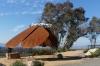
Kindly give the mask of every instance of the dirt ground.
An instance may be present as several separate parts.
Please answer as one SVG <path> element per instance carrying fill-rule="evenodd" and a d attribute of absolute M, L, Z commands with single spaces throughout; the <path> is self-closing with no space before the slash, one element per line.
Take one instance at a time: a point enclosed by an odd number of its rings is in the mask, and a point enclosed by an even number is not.
<path fill-rule="evenodd" d="M 55 66 L 69 63 L 77 63 L 75 62 L 79 63 L 84 61 L 81 57 L 77 57 L 81 54 L 83 54 L 83 50 L 76 50 L 78 51 L 73 51 L 61 52 L 62 56 L 63 54 L 63 59 L 59 59 L 57 58 L 57 54 L 51 55 L 44 55 L 38 56 L 29 57 L 27 58 L 31 58 L 28 60 L 38 60 L 45 63 L 45 66 Z M 22 59 L 10 59 L 4 58 L 0 58 L 0 63 L 7 65 L 5 66 L 10 66 L 14 61 L 19 60 L 25 62 L 27 57 L 22 57 L 20 58 Z"/>

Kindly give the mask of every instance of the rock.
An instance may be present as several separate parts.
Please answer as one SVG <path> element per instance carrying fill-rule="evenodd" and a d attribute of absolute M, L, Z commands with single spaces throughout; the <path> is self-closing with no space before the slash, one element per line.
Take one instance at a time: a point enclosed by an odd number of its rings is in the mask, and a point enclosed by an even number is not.
<path fill-rule="evenodd" d="M 90 58 L 92 54 L 93 53 L 97 50 L 99 49 L 97 48 L 93 48 L 95 49 L 91 49 L 87 51 L 89 52 L 85 53 L 85 57 L 86 56 Z"/>
<path fill-rule="evenodd" d="M 29 66 L 33 66 L 34 64 L 34 62 L 32 61 L 27 61 L 27 64 L 25 65 Z"/>
<path fill-rule="evenodd" d="M 35 59 L 33 58 L 31 59 L 30 57 L 26 57 L 26 61 L 24 62 L 23 63 L 27 66 L 33 66 L 34 64 Z"/>
<path fill-rule="evenodd" d="M 34 61 L 25 61 L 27 62 L 22 62 L 27 66 L 33 66 L 34 65 Z"/>
<path fill-rule="evenodd" d="M 63 57 L 63 55 L 61 54 L 56 55 L 58 56 L 58 59 L 62 59 Z"/>

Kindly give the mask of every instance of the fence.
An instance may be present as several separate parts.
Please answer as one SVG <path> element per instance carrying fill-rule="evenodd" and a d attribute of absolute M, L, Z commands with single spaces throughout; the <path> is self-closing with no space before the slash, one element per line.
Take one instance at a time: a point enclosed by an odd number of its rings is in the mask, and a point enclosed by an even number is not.
<path fill-rule="evenodd" d="M 88 45 L 88 49 L 93 48 L 100 48 L 100 45 Z"/>
<path fill-rule="evenodd" d="M 39 55 L 43 55 L 48 54 L 48 55 L 53 54 L 56 52 L 56 49 L 46 48 L 42 49 L 44 48 L 27 48 L 17 47 L 15 48 L 14 48 L 10 51 L 13 53 L 14 52 L 18 52 L 20 55 L 20 57 L 31 56 L 39 54 Z M 6 55 L 7 52 L 8 54 L 8 48 L 6 47 L 1 47 L 0 52 L 0 57 L 5 57 Z"/>
<path fill-rule="evenodd" d="M 15 47 L 17 48 L 13 48 L 11 52 L 19 52 L 21 56 L 28 56 L 33 54 L 34 49 L 33 48 L 27 49 L 19 47 Z M 1 47 L 0 52 L 0 57 L 5 57 L 6 55 L 7 52 L 8 54 L 8 48 L 6 47 Z"/>

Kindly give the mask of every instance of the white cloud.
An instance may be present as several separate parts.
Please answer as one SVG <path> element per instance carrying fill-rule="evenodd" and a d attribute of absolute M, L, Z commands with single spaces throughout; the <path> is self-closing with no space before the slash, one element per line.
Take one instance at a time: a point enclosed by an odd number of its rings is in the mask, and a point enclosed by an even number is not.
<path fill-rule="evenodd" d="M 19 14 L 19 12 L 15 12 L 15 14 Z"/>
<path fill-rule="evenodd" d="M 3 16 L 4 14 L 5 13 L 0 13 L 0 16 Z"/>
<path fill-rule="evenodd" d="M 42 2 L 44 2 L 44 0 L 39 1 Z"/>
<path fill-rule="evenodd" d="M 56 0 L 58 1 L 60 0 Z"/>
<path fill-rule="evenodd" d="M 27 1 L 25 0 L 7 0 L 7 3 L 14 3 L 18 2 L 25 3 Z"/>
<path fill-rule="evenodd" d="M 22 14 L 28 14 L 28 12 L 26 11 L 24 12 L 20 13 Z"/>
<path fill-rule="evenodd" d="M 16 32 L 21 28 L 25 27 L 23 26 L 25 25 L 19 25 L 12 30 L 10 31 Z"/>
<path fill-rule="evenodd" d="M 13 13 L 0 13 L 0 16 L 11 15 Z"/>
<path fill-rule="evenodd" d="M 39 14 L 43 12 L 41 11 L 37 11 L 35 12 L 30 13 L 32 14 Z"/>
<path fill-rule="evenodd" d="M 22 4 L 23 3 L 27 0 L 21 0 Z"/>
<path fill-rule="evenodd" d="M 48 2 L 53 2 L 55 0 L 45 0 Z"/>
<path fill-rule="evenodd" d="M 0 16 L 4 16 L 14 14 L 12 15 L 16 15 L 21 14 L 19 15 L 23 14 L 21 15 L 30 14 L 41 14 L 43 12 L 41 11 L 32 11 L 34 12 L 29 11 L 26 11 L 22 12 L 12 12 L 14 13 L 8 12 L 4 13 L 0 13 Z"/>
<path fill-rule="evenodd" d="M 5 13 L 5 15 L 11 15 L 13 13 L 8 12 L 10 13 Z"/>
<path fill-rule="evenodd" d="M 1 5 L 0 3 L 1 6 L 5 6 L 5 4 L 3 2 Z"/>
<path fill-rule="evenodd" d="M 31 4 L 27 3 L 25 5 L 27 6 Z"/>
<path fill-rule="evenodd" d="M 7 3 L 16 3 L 18 1 L 16 0 L 7 0 Z"/>
<path fill-rule="evenodd" d="M 33 7 L 37 7 L 37 5 L 33 5 Z"/>
<path fill-rule="evenodd" d="M 41 4 L 38 4 L 42 1 L 37 0 L 33 3 L 33 7 L 36 7 Z"/>

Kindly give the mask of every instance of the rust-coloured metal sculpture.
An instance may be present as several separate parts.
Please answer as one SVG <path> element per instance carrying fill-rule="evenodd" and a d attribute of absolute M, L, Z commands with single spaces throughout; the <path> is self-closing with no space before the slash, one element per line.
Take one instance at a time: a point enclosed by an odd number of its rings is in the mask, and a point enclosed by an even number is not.
<path fill-rule="evenodd" d="M 48 38 L 49 34 L 47 31 L 48 30 L 44 30 L 46 29 L 42 27 L 39 27 L 31 34 L 23 41 L 22 42 L 22 47 L 25 48 L 31 48 L 37 46 L 42 43 Z"/>
<path fill-rule="evenodd" d="M 42 46 L 49 46 L 53 48 L 57 48 L 58 46 L 58 42 L 56 37 L 55 34 L 48 29 L 46 29 L 49 33 L 49 37 L 41 44 L 39 45 Z"/>
<path fill-rule="evenodd" d="M 37 27 L 38 26 L 32 26 L 32 27 L 25 30 L 19 34 L 14 37 L 6 43 L 6 46 L 10 48 L 13 48 L 20 44 L 20 42 L 24 40 L 26 38 L 27 38 L 30 33 L 34 31 Z"/>
<path fill-rule="evenodd" d="M 22 32 L 20 33 L 16 36 L 7 42 L 6 45 L 8 48 L 13 48 L 20 44 L 21 42 L 21 46 L 24 48 L 31 48 L 37 46 L 49 46 L 53 48 L 57 48 L 58 46 L 58 42 L 56 37 L 53 32 L 52 32 L 48 29 L 41 26 L 33 26 L 31 27 L 30 27 Z"/>

